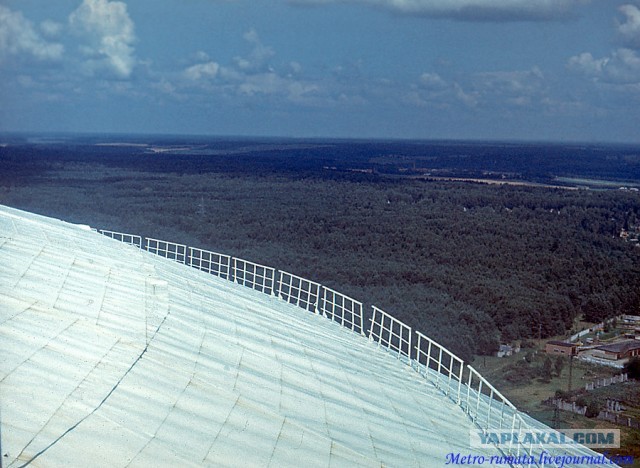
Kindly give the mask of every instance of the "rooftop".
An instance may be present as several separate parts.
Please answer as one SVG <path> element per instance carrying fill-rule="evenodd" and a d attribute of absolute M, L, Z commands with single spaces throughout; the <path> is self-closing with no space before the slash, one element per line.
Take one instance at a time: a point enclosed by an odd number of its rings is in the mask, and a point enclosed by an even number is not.
<path fill-rule="evenodd" d="M 358 335 L 332 322 L 277 299 L 150 254 L 70 224 L 0 207 L 0 335 L 3 351 L 0 361 L 2 448 L 7 466 L 18 466 L 36 459 L 46 466 L 155 465 L 191 466 L 200 464 L 269 466 L 304 465 L 429 466 L 442 464 L 447 453 L 468 450 L 470 420 L 457 405 L 396 358 Z"/>
<path fill-rule="evenodd" d="M 548 341 L 547 344 L 564 347 L 575 347 L 578 346 L 574 343 L 566 342 L 562 341 L 550 340 L 552 341 Z"/>
<path fill-rule="evenodd" d="M 640 349 L 640 340 L 628 340 L 622 341 L 615 343 L 599 346 L 594 349 L 615 353 L 625 353 L 632 350 Z"/>
<path fill-rule="evenodd" d="M 442 466 L 448 453 L 470 452 L 470 432 L 480 420 L 490 421 L 491 404 L 486 405 L 487 396 L 466 388 L 467 412 L 475 414 L 475 423 L 460 405 L 419 372 L 363 336 L 287 302 L 97 234 L 90 229 L 0 206 L 0 371 L 0 440 L 5 466 L 158 466 L 301 466 Z M 494 446 L 471 449 L 476 455 L 501 455 Z M 510 417 L 511 408 L 502 404 L 503 417 L 494 409 L 492 418 Z M 546 428 L 540 423 L 522 414 L 527 426 Z M 572 450 L 593 455 L 582 446 Z"/>

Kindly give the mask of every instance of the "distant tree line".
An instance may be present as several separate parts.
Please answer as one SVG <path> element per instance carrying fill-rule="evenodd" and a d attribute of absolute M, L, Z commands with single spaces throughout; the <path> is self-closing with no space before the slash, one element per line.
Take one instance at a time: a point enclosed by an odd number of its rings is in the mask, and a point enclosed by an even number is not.
<path fill-rule="evenodd" d="M 298 274 L 380 307 L 438 341 L 467 360 L 496 350 L 500 342 L 568 333 L 577 317 L 596 322 L 620 313 L 637 313 L 640 302 L 640 249 L 619 239 L 620 228 L 640 219 L 640 196 L 635 192 L 570 190 L 419 181 L 319 169 L 331 157 L 306 154 L 304 162 L 286 165 L 276 153 L 250 157 L 175 156 L 131 155 L 131 149 L 71 147 L 23 148 L 21 152 L 0 152 L 0 203 L 75 222 L 174 241 L 238 256 Z"/>

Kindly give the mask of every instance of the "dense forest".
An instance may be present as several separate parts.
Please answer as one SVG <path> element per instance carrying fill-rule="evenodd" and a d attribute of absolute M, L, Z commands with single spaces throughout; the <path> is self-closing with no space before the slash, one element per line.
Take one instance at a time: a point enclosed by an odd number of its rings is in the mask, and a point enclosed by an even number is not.
<path fill-rule="evenodd" d="M 371 154 L 371 147 L 349 143 L 332 152 L 335 145 L 299 144 L 284 148 L 273 142 L 251 143 L 219 142 L 216 150 L 185 150 L 150 154 L 129 146 L 97 146 L 90 143 L 5 146 L 0 148 L 0 203 L 91 226 L 164 239 L 238 256 L 307 277 L 383 309 L 440 342 L 464 358 L 494 351 L 499 343 L 521 338 L 556 336 L 570 331 L 577 316 L 593 322 L 622 313 L 637 313 L 640 302 L 640 248 L 619 238 L 620 230 L 640 225 L 640 195 L 633 191 L 607 190 L 580 190 L 419 180 L 375 172 L 363 173 L 349 170 L 391 153 L 389 148 Z"/>

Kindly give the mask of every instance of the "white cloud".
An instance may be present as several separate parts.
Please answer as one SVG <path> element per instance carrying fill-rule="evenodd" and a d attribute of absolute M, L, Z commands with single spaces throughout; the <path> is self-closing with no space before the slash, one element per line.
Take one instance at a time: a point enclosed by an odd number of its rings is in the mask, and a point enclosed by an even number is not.
<path fill-rule="evenodd" d="M 59 36 L 63 29 L 63 25 L 57 22 L 50 20 L 46 20 L 40 23 L 40 29 L 44 35 L 51 38 Z"/>
<path fill-rule="evenodd" d="M 246 76 L 242 82 L 238 84 L 237 91 L 240 95 L 249 96 L 256 96 L 258 95 L 283 97 L 289 101 L 301 104 L 310 104 L 316 98 L 320 89 L 317 85 L 300 80 L 296 80 L 281 76 L 274 72 L 268 72 Z"/>
<path fill-rule="evenodd" d="M 113 71 L 120 77 L 125 78 L 130 76 L 136 63 L 133 44 L 136 39 L 134 31 L 134 24 L 128 14 L 126 4 L 120 1 L 98 0 L 86 0 L 69 16 L 69 22 L 74 29 L 89 40 L 89 44 L 82 47 L 83 52 L 89 57 L 86 63 L 88 70 L 92 73 L 97 69 L 105 67 Z"/>
<path fill-rule="evenodd" d="M 640 83 L 640 57 L 636 51 L 626 48 L 621 48 L 612 52 L 610 56 L 597 59 L 593 57 L 590 53 L 583 53 L 577 56 L 571 57 L 568 62 L 568 67 L 584 74 L 599 82 L 619 84 L 627 84 Z"/>
<path fill-rule="evenodd" d="M 289 63 L 290 70 L 292 74 L 298 74 L 302 72 L 302 65 L 299 63 L 295 61 L 293 61 Z"/>
<path fill-rule="evenodd" d="M 15 12 L 6 7 L 0 5 L 0 59 L 4 56 L 9 55 L 22 56 L 26 55 L 41 60 L 52 60 L 60 58 L 63 54 L 64 48 L 61 44 L 45 41 L 38 33 L 34 27 L 32 22 L 23 17 L 22 12 Z"/>
<path fill-rule="evenodd" d="M 575 56 L 571 57 L 568 62 L 569 68 L 580 71 L 591 76 L 598 76 L 602 74 L 604 68 L 609 60 L 608 58 L 595 59 L 590 52 L 585 52 Z"/>
<path fill-rule="evenodd" d="M 618 22 L 617 29 L 619 35 L 624 45 L 631 48 L 640 49 L 640 9 L 634 5 L 626 4 L 619 7 L 620 12 L 625 15 L 625 20 L 622 22 Z"/>
<path fill-rule="evenodd" d="M 596 59 L 589 51 L 569 58 L 567 62 L 567 67 L 588 77 L 595 83 L 627 94 L 630 92 L 636 95 L 640 86 L 640 44 L 640 8 L 630 4 L 624 4 L 617 9 L 625 16 L 623 21 L 617 20 L 616 29 L 620 42 L 624 46 L 613 50 L 609 55 Z"/>
<path fill-rule="evenodd" d="M 429 106 L 442 108 L 447 107 L 456 102 L 470 108 L 491 108 L 522 107 L 534 105 L 540 102 L 546 94 L 545 77 L 540 68 L 534 67 L 529 70 L 495 71 L 474 73 L 458 76 L 454 79 L 446 79 L 435 73 L 423 73 L 410 92 L 404 95 L 404 99 L 408 102 L 420 106 Z"/>
<path fill-rule="evenodd" d="M 242 36 L 249 43 L 253 45 L 253 48 L 248 57 L 235 57 L 234 61 L 239 69 L 249 72 L 254 71 L 264 71 L 268 66 L 268 62 L 275 54 L 274 50 L 270 47 L 263 45 L 257 33 L 253 28 Z"/>
<path fill-rule="evenodd" d="M 185 70 L 185 76 L 191 80 L 197 81 L 203 78 L 207 78 L 211 79 L 216 77 L 220 69 L 219 63 L 213 62 L 207 62 L 194 65 L 190 67 Z"/>
<path fill-rule="evenodd" d="M 432 89 L 441 89 L 447 86 L 447 83 L 436 73 L 423 73 L 420 78 L 420 83 L 427 88 Z"/>
<path fill-rule="evenodd" d="M 242 36 L 252 47 L 247 56 L 237 56 L 232 59 L 230 64 L 224 65 L 210 59 L 208 54 L 201 51 L 191 57 L 198 62 L 184 69 L 175 83 L 174 91 L 190 93 L 194 90 L 204 92 L 206 96 L 231 98 L 243 100 L 266 99 L 275 104 L 279 101 L 308 106 L 321 106 L 331 99 L 319 83 L 303 78 L 303 66 L 295 61 L 289 61 L 280 67 L 275 66 L 270 63 L 276 52 L 270 47 L 263 44 L 257 32 L 251 29 Z"/>
<path fill-rule="evenodd" d="M 389 10 L 402 13 L 477 21 L 535 21 L 565 18 L 576 5 L 585 3 L 589 0 L 288 0 L 292 3 L 305 4 L 355 3 L 385 8 Z"/>
<path fill-rule="evenodd" d="M 479 102 L 477 93 L 470 93 L 465 91 L 460 84 L 456 82 L 457 83 L 453 83 L 453 87 L 455 98 L 465 105 L 472 108 L 478 106 Z"/>
<path fill-rule="evenodd" d="M 525 96 L 529 96 L 538 92 L 544 80 L 544 76 L 539 68 L 534 67 L 530 70 L 522 71 L 506 71 L 488 72 L 480 73 L 475 75 L 476 87 L 486 93 L 492 92 L 504 95 L 509 95 L 513 98 L 517 97 L 521 98 Z"/>

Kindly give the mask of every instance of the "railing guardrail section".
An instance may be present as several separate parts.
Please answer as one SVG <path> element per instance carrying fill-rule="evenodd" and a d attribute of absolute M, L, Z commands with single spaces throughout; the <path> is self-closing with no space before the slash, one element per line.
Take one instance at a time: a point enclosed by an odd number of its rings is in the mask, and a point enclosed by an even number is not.
<path fill-rule="evenodd" d="M 467 365 L 468 372 L 467 391 L 466 399 L 463 406 L 472 419 L 484 430 L 493 429 L 503 429 L 505 426 L 505 418 L 517 413 L 516 407 L 471 366 Z"/>
<path fill-rule="evenodd" d="M 515 406 L 471 366 L 467 364 L 468 378 L 466 385 L 466 398 L 461 405 L 478 427 L 486 433 L 490 431 L 500 431 L 509 430 L 512 435 L 517 434 L 517 442 L 513 443 L 513 437 L 510 438 L 508 446 L 502 448 L 506 453 L 518 457 L 523 453 L 535 460 L 539 460 L 539 456 L 535 455 L 536 450 L 540 455 L 546 448 L 539 442 L 534 443 L 532 437 L 527 444 L 524 434 L 535 431 L 523 418 Z M 553 467 L 558 465 L 552 462 Z"/>
<path fill-rule="evenodd" d="M 142 237 L 137 235 L 124 233 L 100 229 L 98 232 L 105 236 L 129 245 L 135 246 L 141 249 L 142 247 Z"/>
<path fill-rule="evenodd" d="M 365 333 L 363 321 L 363 304 L 350 297 L 340 293 L 330 288 L 323 286 L 323 291 L 321 305 L 321 310 L 322 314 L 333 321 L 337 322 L 342 326 L 362 335 L 366 334 Z"/>
<path fill-rule="evenodd" d="M 373 305 L 373 309 L 369 334 L 369 339 L 378 343 L 379 346 L 385 346 L 388 350 L 396 352 L 400 359 L 403 355 L 408 359 L 408 363 L 411 364 L 411 352 L 412 331 L 410 327 Z"/>
<path fill-rule="evenodd" d="M 416 330 L 417 342 L 415 347 L 416 353 L 415 360 L 417 364 L 417 370 L 435 385 L 443 390 L 445 394 L 453 398 L 456 403 L 460 403 L 461 399 L 461 390 L 463 383 L 464 361 L 458 357 L 443 346 Z"/>
<path fill-rule="evenodd" d="M 231 257 L 227 255 L 214 252 L 191 247 L 189 247 L 189 266 L 219 277 L 226 279 L 230 279 L 231 263 Z"/>
<path fill-rule="evenodd" d="M 279 274 L 278 289 L 277 296 L 286 301 L 314 313 L 319 313 L 319 305 L 320 293 L 322 286 L 318 283 L 305 279 L 287 272 L 280 270 Z"/>
<path fill-rule="evenodd" d="M 258 291 L 271 295 L 275 294 L 276 269 L 234 257 L 232 257 L 232 270 L 233 280 L 239 284 L 246 286 Z"/>
<path fill-rule="evenodd" d="M 185 245 L 151 238 L 146 238 L 146 250 L 157 255 L 185 264 L 186 262 L 186 255 L 187 249 Z"/>

